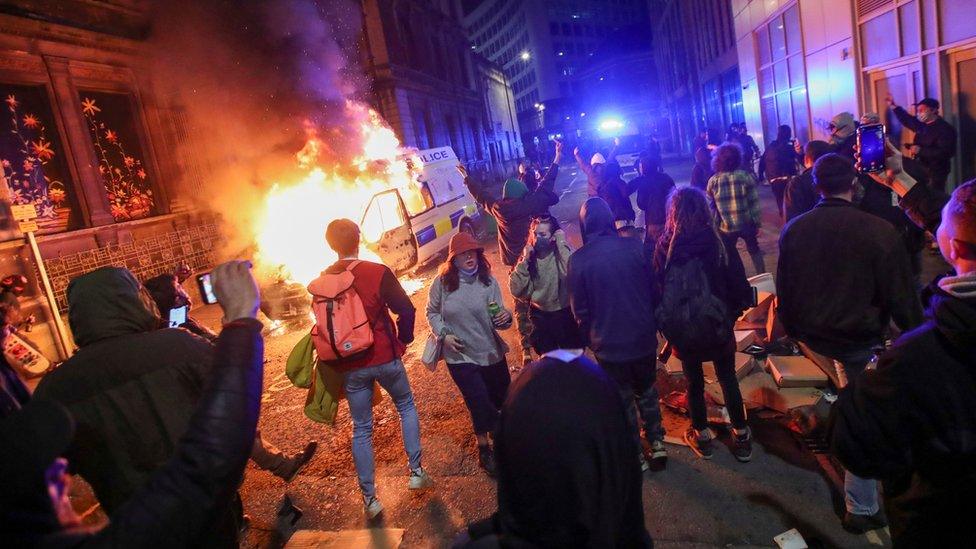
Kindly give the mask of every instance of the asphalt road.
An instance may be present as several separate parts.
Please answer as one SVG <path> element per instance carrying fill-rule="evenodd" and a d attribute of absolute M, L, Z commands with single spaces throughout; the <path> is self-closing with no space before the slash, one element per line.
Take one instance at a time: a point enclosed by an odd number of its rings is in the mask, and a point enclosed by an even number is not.
<path fill-rule="evenodd" d="M 386 509 L 381 521 L 366 525 L 350 451 L 351 424 L 346 405 L 341 405 L 335 426 L 313 423 L 302 414 L 306 391 L 292 387 L 283 374 L 286 356 L 303 331 L 278 331 L 267 338 L 264 405 L 259 426 L 265 438 L 288 451 L 298 451 L 309 438 L 320 442 L 318 454 L 290 485 L 250 464 L 241 492 L 253 524 L 245 540 L 248 547 L 280 546 L 281 540 L 275 532 L 276 511 L 286 492 L 304 512 L 298 528 L 331 531 L 381 526 L 405 529 L 402 547 L 445 547 L 468 522 L 488 517 L 495 509 L 495 484 L 479 469 L 470 421 L 457 390 L 443 366 L 437 372 L 428 372 L 418 359 L 428 329 L 423 315 L 432 268 L 419 273 L 426 285 L 412 297 L 418 311 L 416 339 L 404 357 L 421 420 L 424 465 L 436 481 L 436 488 L 424 494 L 408 493 L 406 461 L 401 442 L 398 417 L 388 397 L 374 409 L 378 494 Z M 774 547 L 773 536 L 797 527 L 812 547 L 867 547 L 885 545 L 886 535 L 851 536 L 841 529 L 838 515 L 844 506 L 835 480 L 820 467 L 818 460 L 791 435 L 781 420 L 751 418 L 756 440 L 753 462 L 742 465 L 721 447 L 712 461 L 699 460 L 684 446 L 670 446 L 667 470 L 644 475 L 645 520 L 657 547 Z M 556 188 L 562 200 L 552 211 L 563 222 L 572 242 L 579 244 L 577 213 L 586 193 L 585 177 L 575 167 L 562 169 Z M 779 224 L 768 188 L 762 189 L 767 221 L 761 239 L 768 265 L 774 266 Z M 665 424 L 671 436 L 680 437 L 688 419 L 666 411 Z M 673 161 L 667 165 L 680 185 L 688 179 L 688 163 Z M 488 243 L 489 256 L 500 279 L 504 276 L 494 243 Z M 503 335 L 516 350 L 514 328 Z M 752 266 L 743 250 L 743 258 L 750 272 Z"/>

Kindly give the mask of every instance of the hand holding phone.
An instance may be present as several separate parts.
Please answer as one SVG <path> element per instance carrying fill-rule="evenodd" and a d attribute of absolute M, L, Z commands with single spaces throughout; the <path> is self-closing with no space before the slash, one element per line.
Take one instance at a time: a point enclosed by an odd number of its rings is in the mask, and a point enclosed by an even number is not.
<path fill-rule="evenodd" d="M 885 171 L 886 142 L 885 139 L 885 127 L 881 124 L 868 124 L 857 127 L 857 143 L 860 159 L 857 170 L 861 173 L 876 173 Z"/>
<path fill-rule="evenodd" d="M 188 310 L 188 306 L 183 306 L 170 309 L 169 316 L 169 322 L 168 326 L 171 328 L 179 327 L 187 322 Z"/>
<path fill-rule="evenodd" d="M 218 301 L 213 289 L 212 276 L 210 272 L 199 274 L 196 278 L 201 297 L 205 304 L 216 304 Z"/>

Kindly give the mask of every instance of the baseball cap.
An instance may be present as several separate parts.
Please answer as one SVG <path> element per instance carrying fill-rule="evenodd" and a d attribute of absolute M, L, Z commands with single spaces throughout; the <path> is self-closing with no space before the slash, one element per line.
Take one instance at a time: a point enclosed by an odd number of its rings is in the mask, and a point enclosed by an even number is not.
<path fill-rule="evenodd" d="M 938 110 L 940 107 L 940 102 L 933 98 L 925 98 L 915 104 L 916 107 L 922 105 L 934 110 Z"/>

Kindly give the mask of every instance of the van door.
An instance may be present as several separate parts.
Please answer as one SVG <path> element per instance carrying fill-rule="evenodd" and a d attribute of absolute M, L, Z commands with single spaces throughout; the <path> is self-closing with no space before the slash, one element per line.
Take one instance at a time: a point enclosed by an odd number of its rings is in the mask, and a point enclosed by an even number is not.
<path fill-rule="evenodd" d="M 415 266 L 418 260 L 417 243 L 402 200 L 397 190 L 393 189 L 375 195 L 364 212 L 361 223 L 362 236 L 367 248 L 377 254 L 383 262 L 396 273 L 401 273 Z"/>

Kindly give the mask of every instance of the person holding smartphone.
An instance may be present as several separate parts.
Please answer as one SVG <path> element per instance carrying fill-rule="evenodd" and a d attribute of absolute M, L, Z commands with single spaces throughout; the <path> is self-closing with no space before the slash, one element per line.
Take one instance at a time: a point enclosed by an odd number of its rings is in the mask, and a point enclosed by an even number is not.
<path fill-rule="evenodd" d="M 513 316 L 502 304 L 502 296 L 499 283 L 491 273 L 491 267 L 480 244 L 468 233 L 457 233 L 450 241 L 448 258 L 431 284 L 427 309 L 427 318 L 432 332 L 443 338 L 443 355 L 451 376 L 460 391 L 471 417 L 478 445 L 479 464 L 491 477 L 495 474 L 494 456 L 488 435 L 496 429 L 500 410 L 504 402 L 511 379 L 505 355 L 509 349 L 496 330 L 511 327 Z"/>

